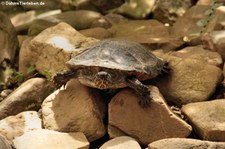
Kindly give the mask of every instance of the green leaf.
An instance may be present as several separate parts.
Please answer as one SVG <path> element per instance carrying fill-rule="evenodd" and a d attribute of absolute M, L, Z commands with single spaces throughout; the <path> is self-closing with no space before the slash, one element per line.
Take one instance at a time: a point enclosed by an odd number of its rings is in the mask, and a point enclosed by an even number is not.
<path fill-rule="evenodd" d="M 215 3 L 212 7 L 212 9 L 215 9 L 221 6 L 223 6 L 223 3 Z"/>
<path fill-rule="evenodd" d="M 35 71 L 36 69 L 36 65 L 32 65 L 28 68 L 27 73 L 31 73 Z"/>
<path fill-rule="evenodd" d="M 2 86 L 6 84 L 4 82 L 0 80 L 0 85 L 2 85 Z"/>
<path fill-rule="evenodd" d="M 196 37 L 196 38 L 200 36 L 202 34 L 199 32 L 195 32 L 197 33 L 192 33 L 188 35 L 191 37 Z"/>
<path fill-rule="evenodd" d="M 41 74 L 45 76 L 47 79 L 47 80 L 51 80 L 52 76 L 52 75 L 48 70 L 44 70 Z"/>
<path fill-rule="evenodd" d="M 15 80 L 18 82 L 22 82 L 24 79 L 24 75 L 21 73 L 20 72 L 16 72 Z"/>
<path fill-rule="evenodd" d="M 205 27 L 208 23 L 207 20 L 203 19 L 199 20 L 196 24 L 197 24 L 197 26 L 201 27 Z"/>
<path fill-rule="evenodd" d="M 14 70 L 10 68 L 7 68 L 4 73 L 5 73 L 6 76 L 11 76 L 14 72 Z"/>
<path fill-rule="evenodd" d="M 209 9 L 205 11 L 204 14 L 204 15 L 208 16 L 214 13 L 215 12 L 211 9 Z"/>

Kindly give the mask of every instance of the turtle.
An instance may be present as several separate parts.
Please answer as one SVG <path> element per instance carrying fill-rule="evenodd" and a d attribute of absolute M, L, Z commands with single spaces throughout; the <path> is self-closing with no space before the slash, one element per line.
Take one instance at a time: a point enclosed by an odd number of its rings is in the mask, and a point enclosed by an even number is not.
<path fill-rule="evenodd" d="M 53 77 L 54 83 L 60 86 L 64 84 L 72 78 L 78 78 L 79 82 L 84 85 L 94 88 L 103 89 L 114 89 L 128 87 L 132 88 L 135 92 L 140 98 L 139 102 L 143 107 L 148 106 L 152 98 L 152 97 L 148 88 L 146 84 L 145 86 L 141 81 L 152 79 L 156 77 L 161 74 L 169 74 L 170 68 L 168 62 L 161 59 L 157 57 L 143 46 L 140 44 L 132 41 L 110 38 L 112 39 L 105 39 L 98 42 L 94 45 L 82 53 L 76 56 L 71 58 L 66 64 L 69 69 L 56 73 Z"/>

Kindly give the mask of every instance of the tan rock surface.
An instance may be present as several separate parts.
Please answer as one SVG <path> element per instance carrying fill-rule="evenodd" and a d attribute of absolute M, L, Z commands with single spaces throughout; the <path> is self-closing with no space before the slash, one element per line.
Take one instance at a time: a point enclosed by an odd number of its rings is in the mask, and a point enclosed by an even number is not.
<path fill-rule="evenodd" d="M 225 142 L 225 99 L 219 99 L 221 100 L 216 100 L 204 102 L 192 103 L 186 105 L 182 107 L 182 111 L 186 116 L 189 120 L 193 127 L 200 137 L 204 139 L 204 140 L 217 141 Z"/>
<path fill-rule="evenodd" d="M 164 139 L 150 143 L 148 146 L 148 149 L 221 149 L 225 148 L 225 143 L 223 142 L 216 142 L 204 141 L 195 139 L 177 138 L 170 138 L 168 139 Z"/>
<path fill-rule="evenodd" d="M 8 116 L 15 115 L 21 112 L 29 110 L 36 110 L 40 108 L 43 101 L 53 90 L 54 89 L 52 84 L 48 81 L 46 79 L 40 78 L 33 78 L 29 80 L 28 80 L 22 84 L 2 101 L 1 103 L 0 101 L 0 119 L 2 119 Z"/>
<path fill-rule="evenodd" d="M 34 21 L 31 25 L 29 29 L 29 35 L 36 35 L 47 28 L 51 27 L 60 23 L 64 22 L 68 24 L 77 30 L 86 29 L 91 27 L 92 23 L 102 17 L 103 16 L 99 13 L 94 11 L 86 10 L 77 10 L 73 11 L 66 11 L 62 13 L 39 19 L 39 20 Z"/>
<path fill-rule="evenodd" d="M 187 47 L 180 50 L 171 54 L 172 55 L 183 59 L 188 58 L 194 59 L 201 60 L 208 63 L 209 64 L 213 65 L 218 66 L 218 67 L 222 65 L 223 61 L 223 60 L 220 54 L 216 52 L 211 52 L 213 51 L 207 50 L 205 49 L 200 46 L 189 46 L 191 47 Z"/>
<path fill-rule="evenodd" d="M 89 141 L 95 140 L 101 137 L 105 134 L 105 127 L 103 123 L 103 118 L 105 114 L 106 110 L 106 105 L 105 107 L 104 101 L 99 94 L 97 90 L 82 85 L 76 80 L 70 80 L 67 84 L 65 89 L 61 88 L 46 98 L 42 106 L 42 111 L 44 128 L 54 130 L 65 132 L 83 132 L 87 137 Z"/>
<path fill-rule="evenodd" d="M 10 60 L 12 63 L 14 60 L 15 56 L 18 45 L 18 41 L 17 39 L 16 32 L 13 25 L 12 24 L 9 17 L 4 12 L 0 12 L 0 19 L 1 17 L 0 26 L 0 42 L 1 40 L 0 49 L 0 62 L 2 62 L 5 58 Z"/>
<path fill-rule="evenodd" d="M 114 13 L 119 13 L 124 15 L 129 16 L 136 19 L 143 19 L 147 17 L 154 9 L 156 4 L 157 4 L 157 1 L 155 0 L 150 0 L 152 1 L 146 0 L 130 0 L 124 3 L 119 7 L 112 10 L 109 10 Z"/>
<path fill-rule="evenodd" d="M 171 71 L 168 77 L 161 78 L 157 81 L 157 85 L 162 93 L 168 101 L 172 102 L 179 106 L 189 103 L 194 102 L 202 101 L 206 101 L 214 92 L 218 83 L 222 82 L 222 73 L 221 69 L 213 65 L 209 64 L 204 60 L 200 58 L 192 58 L 191 56 L 184 59 L 175 56 L 167 55 L 167 57 L 163 57 L 166 59 L 164 60 L 168 60 L 171 67 Z"/>
<path fill-rule="evenodd" d="M 192 5 L 190 0 L 179 0 L 173 1 L 174 0 L 170 1 L 158 1 L 156 7 L 153 12 L 153 17 L 163 23 L 168 23 L 173 24 L 176 20 L 178 17 L 183 16 L 183 15 Z"/>
<path fill-rule="evenodd" d="M 103 28 L 97 27 L 96 28 L 92 28 L 78 31 L 80 32 L 80 33 L 87 37 L 92 37 L 98 39 L 104 39 L 112 37 L 112 34 L 107 30 Z"/>
<path fill-rule="evenodd" d="M 12 149 L 11 144 L 3 135 L 0 135 L 0 149 Z"/>
<path fill-rule="evenodd" d="M 154 20 L 140 20 L 124 21 L 120 23 L 116 24 L 113 25 L 109 30 L 113 35 L 113 37 L 118 38 L 122 38 L 140 43 L 148 45 L 151 48 L 155 50 L 156 49 L 160 49 L 171 50 L 176 48 L 180 46 L 184 43 L 182 39 L 176 37 L 171 35 L 170 32 L 170 27 L 167 27 L 163 24 L 158 21 L 153 19 Z"/>
<path fill-rule="evenodd" d="M 223 74 L 225 78 L 225 62 L 223 68 Z"/>
<path fill-rule="evenodd" d="M 120 92 L 115 96 L 114 96 L 109 105 L 109 129 L 113 127 L 115 130 L 109 130 L 110 137 L 117 137 L 116 134 L 121 134 L 121 132 L 130 136 L 136 139 L 142 144 L 146 145 L 153 141 L 165 138 L 174 137 L 186 137 L 190 134 L 192 127 L 184 121 L 175 115 L 170 109 L 165 102 L 162 96 L 159 92 L 157 88 L 153 86 L 150 86 L 150 90 L 153 97 L 149 107 L 143 108 L 138 104 L 138 98 L 133 91 L 129 89 L 125 89 Z M 114 133 L 117 128 L 119 130 Z"/>
<path fill-rule="evenodd" d="M 0 123 L 0 134 L 4 135 L 7 139 L 11 141 L 16 137 L 23 135 L 25 132 L 34 131 L 32 130 L 42 129 L 42 122 L 40 118 L 39 117 L 38 113 L 35 111 L 27 111 L 18 114 L 14 116 L 10 116 L 6 118 L 1 120 Z"/>
<path fill-rule="evenodd" d="M 19 53 L 25 56 L 28 52 L 28 60 L 24 57 L 22 61 L 27 62 L 31 59 L 29 57 L 33 57 L 32 58 L 30 62 L 30 66 L 35 64 L 38 71 L 42 72 L 47 70 L 49 74 L 53 74 L 58 71 L 64 69 L 65 65 L 65 64 L 69 59 L 75 55 L 79 54 L 85 50 L 90 46 L 94 44 L 97 40 L 93 38 L 88 38 L 84 36 L 77 31 L 69 25 L 65 23 L 59 23 L 59 24 L 53 27 L 49 28 L 45 30 L 34 38 L 32 40 L 30 43 L 30 48 L 26 50 L 24 50 L 25 53 Z M 20 67 L 26 67 L 21 65 L 20 65 Z M 25 65 L 27 65 L 26 62 Z"/>
<path fill-rule="evenodd" d="M 0 71 L 0 82 L 6 82 L 8 77 L 4 71 L 3 71 L 2 67 L 3 61 L 9 61 L 9 63 L 14 63 L 15 61 L 16 49 L 17 51 L 18 45 L 18 40 L 16 34 L 16 32 L 12 24 L 8 15 L 1 11 L 0 12 L 0 42 L 1 40 L 0 49 L 0 62 L 1 66 Z"/>
<path fill-rule="evenodd" d="M 141 149 L 141 147 L 136 140 L 130 137 L 126 136 L 120 136 L 122 137 L 117 137 L 108 141 L 102 145 L 99 149 Z"/>
<path fill-rule="evenodd" d="M 35 54 L 34 56 L 33 51 L 30 50 L 30 43 L 33 38 L 34 37 L 28 37 L 28 38 L 24 40 L 21 46 L 19 54 L 19 72 L 20 72 L 25 75 L 29 74 L 28 73 L 28 68 L 35 63 L 33 59 L 36 59 Z"/>
<path fill-rule="evenodd" d="M 220 30 L 222 31 L 215 31 L 211 33 L 211 37 L 212 43 L 214 46 L 213 50 L 215 50 L 219 53 L 220 53 L 224 61 L 225 59 L 225 30 Z M 225 18 L 225 13 L 224 16 Z M 224 8 L 225 10 L 225 7 Z"/>
<path fill-rule="evenodd" d="M 28 132 L 21 136 L 14 139 L 13 142 L 16 148 L 17 149 L 88 149 L 89 147 L 89 143 L 86 138 L 84 134 L 79 132 L 75 133 L 63 133 L 55 131 L 44 129 L 40 129 L 42 130 L 36 130 L 29 132 Z"/>

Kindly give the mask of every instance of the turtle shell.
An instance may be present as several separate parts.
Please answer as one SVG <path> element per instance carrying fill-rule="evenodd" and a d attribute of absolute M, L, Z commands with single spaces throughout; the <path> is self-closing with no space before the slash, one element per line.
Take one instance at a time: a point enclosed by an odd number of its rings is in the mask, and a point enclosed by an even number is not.
<path fill-rule="evenodd" d="M 137 43 L 129 41 L 127 41 L 119 39 L 107 39 L 99 42 L 89 49 L 79 55 L 76 56 L 71 59 L 66 63 L 69 68 L 74 70 L 77 69 L 84 67 L 100 67 L 109 69 L 122 71 L 126 73 L 131 72 L 135 74 L 136 75 L 143 74 L 149 76 L 152 78 L 158 75 L 159 71 L 163 68 L 164 63 L 165 62 L 158 58 L 149 51 L 147 50 L 141 45 Z"/>

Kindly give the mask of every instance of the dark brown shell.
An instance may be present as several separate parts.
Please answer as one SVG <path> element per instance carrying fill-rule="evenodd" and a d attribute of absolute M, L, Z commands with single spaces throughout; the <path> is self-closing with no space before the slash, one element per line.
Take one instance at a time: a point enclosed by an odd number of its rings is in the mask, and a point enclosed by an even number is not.
<path fill-rule="evenodd" d="M 76 56 L 67 62 L 67 66 L 72 69 L 78 69 L 82 67 L 100 67 L 127 72 L 134 72 L 138 75 L 139 73 L 147 75 L 151 75 L 151 78 L 157 76 L 159 72 L 160 72 L 164 65 L 164 61 L 158 58 L 149 51 L 147 50 L 141 45 L 140 44 L 128 41 L 115 39 L 106 39 L 108 40 L 103 40 L 99 42 L 88 50 L 77 56 Z"/>

